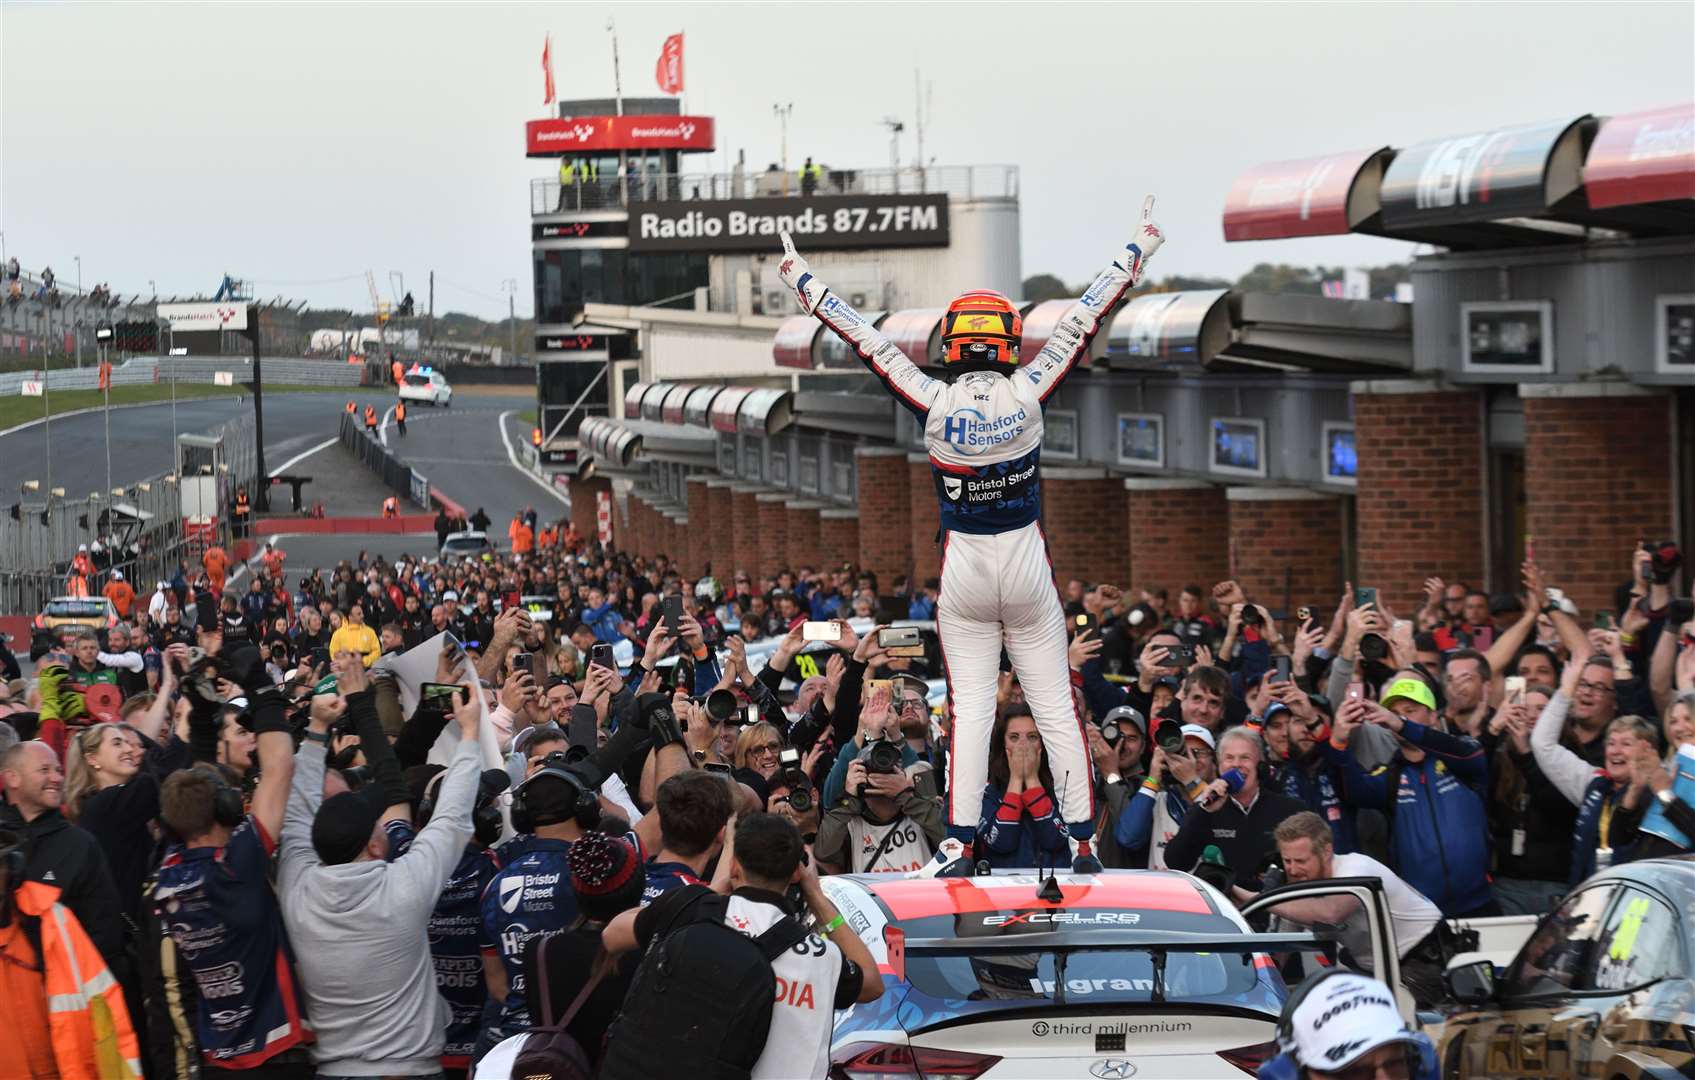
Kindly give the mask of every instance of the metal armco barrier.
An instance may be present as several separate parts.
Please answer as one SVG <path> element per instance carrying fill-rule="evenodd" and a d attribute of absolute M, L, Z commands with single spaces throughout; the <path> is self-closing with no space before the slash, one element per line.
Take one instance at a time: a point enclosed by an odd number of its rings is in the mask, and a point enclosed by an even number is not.
<path fill-rule="evenodd" d="M 113 387 L 167 383 L 174 377 L 179 383 L 213 384 L 217 372 L 229 372 L 235 384 L 251 381 L 252 362 L 250 357 L 216 357 L 132 358 L 112 368 Z M 333 361 L 280 357 L 263 359 L 266 384 L 357 387 L 362 384 L 363 367 Z M 91 362 L 82 368 L 54 370 L 46 373 L 48 391 L 99 389 L 98 363 Z M 25 381 L 41 381 L 45 373 L 39 370 L 0 374 L 0 396 L 18 395 Z"/>
<path fill-rule="evenodd" d="M 387 488 L 427 510 L 430 506 L 428 481 L 423 475 L 401 462 L 376 438 L 366 432 L 355 414 L 343 413 L 338 435 L 340 443 L 376 474 Z"/>

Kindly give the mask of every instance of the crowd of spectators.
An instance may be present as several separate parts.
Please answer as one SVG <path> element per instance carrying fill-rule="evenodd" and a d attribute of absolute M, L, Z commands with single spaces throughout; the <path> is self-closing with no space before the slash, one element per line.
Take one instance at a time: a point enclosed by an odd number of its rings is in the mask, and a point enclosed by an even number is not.
<path fill-rule="evenodd" d="M 933 689 L 939 665 L 884 643 L 880 624 L 934 618 L 937 582 L 882 581 L 854 567 L 764 567 L 690 580 L 669 560 L 618 553 L 523 511 L 507 530 L 516 551 L 459 560 L 357 556 L 297 575 L 269 544 L 242 569 L 219 548 L 128 602 L 118 627 L 32 647 L 38 677 L 0 698 L 0 847 L 19 852 L 4 894 L 27 922 L 57 903 L 84 959 L 99 958 L 119 992 L 0 1051 L 0 1066 L 114 1052 L 157 1077 L 240 1070 L 253 1077 L 512 1075 L 529 1055 L 566 1041 L 606 1077 L 654 1076 L 691 1054 L 717 1054 L 761 1077 L 823 1076 L 832 1012 L 767 1001 L 769 1040 L 739 1046 L 740 1024 L 674 1024 L 648 971 L 656 963 L 681 982 L 753 966 L 819 1005 L 871 1000 L 884 988 L 867 950 L 818 885 L 821 874 L 925 872 L 944 838 L 949 720 Z M 1286 881 L 1373 875 L 1385 883 L 1407 986 L 1423 1004 L 1439 996 L 1447 917 L 1543 913 L 1598 867 L 1689 849 L 1695 821 L 1695 625 L 1673 544 L 1622 553 L 1617 605 L 1583 614 L 1529 561 L 1515 598 L 1430 579 L 1421 609 L 1399 614 L 1354 586 L 1282 616 L 1230 581 L 1165 590 L 1065 581 L 1071 678 L 1093 765 L 1100 857 L 1107 867 L 1190 869 L 1239 902 Z M 1066 832 L 1041 738 L 1010 666 L 1001 674 L 989 769 L 971 857 L 993 867 L 1067 866 Z M 1274 910 L 1288 925 L 1349 925 L 1348 913 L 1295 901 Z M 400 677 L 401 655 L 432 641 L 441 645 L 422 689 Z M 703 986 L 690 1001 L 704 1018 L 747 1004 Z M 45 1015 L 14 978 L 0 983 L 11 1015 Z M 0 930 L 0 947 L 25 959 L 46 946 Z M 42 995 L 55 994 L 53 964 L 32 963 Z M 741 952 L 700 926 L 739 928 Z"/>

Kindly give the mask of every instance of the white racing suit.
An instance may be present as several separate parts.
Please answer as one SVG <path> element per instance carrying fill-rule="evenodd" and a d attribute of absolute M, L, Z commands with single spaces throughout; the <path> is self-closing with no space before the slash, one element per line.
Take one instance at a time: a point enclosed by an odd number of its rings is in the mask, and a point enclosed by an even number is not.
<path fill-rule="evenodd" d="M 1163 240 L 1144 209 L 1144 232 L 1060 319 L 1052 336 L 1035 358 L 1008 372 L 971 372 L 950 383 L 928 377 L 845 301 L 809 273 L 803 260 L 789 252 L 779 269 L 805 308 L 845 341 L 891 393 L 923 422 L 944 537 L 937 628 L 944 657 L 953 724 L 948 784 L 950 836 L 970 843 L 983 804 L 1003 642 L 1041 735 L 1058 792 L 1058 807 L 1074 841 L 1093 837 L 1093 787 L 1086 741 L 1071 689 L 1064 617 L 1040 520 L 1040 458 L 1044 405 L 1087 348 L 1103 318 L 1139 279 L 1146 257 Z"/>

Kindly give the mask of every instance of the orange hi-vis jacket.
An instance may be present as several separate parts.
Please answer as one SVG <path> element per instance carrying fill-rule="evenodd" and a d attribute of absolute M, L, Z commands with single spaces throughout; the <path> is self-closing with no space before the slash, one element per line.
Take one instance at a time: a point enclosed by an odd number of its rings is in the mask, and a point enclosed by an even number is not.
<path fill-rule="evenodd" d="M 41 960 L 49 1015 L 50 1038 L 61 1080 L 135 1080 L 142 1075 L 139 1044 L 120 987 L 75 916 L 59 901 L 60 889 L 38 882 L 27 882 L 16 887 L 17 910 L 39 920 Z M 4 1012 L 18 1014 L 7 1002 Z"/>

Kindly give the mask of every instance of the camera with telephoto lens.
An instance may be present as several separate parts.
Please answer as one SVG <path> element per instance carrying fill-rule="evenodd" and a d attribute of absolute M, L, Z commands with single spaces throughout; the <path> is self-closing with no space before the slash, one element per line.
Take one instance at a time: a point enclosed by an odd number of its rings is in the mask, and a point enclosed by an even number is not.
<path fill-rule="evenodd" d="M 815 804 L 811 781 L 801 766 L 801 756 L 798 749 L 786 748 L 779 753 L 779 769 L 774 785 L 788 787 L 789 794 L 779 801 L 785 802 L 797 812 L 804 813 L 811 810 Z"/>
<path fill-rule="evenodd" d="M 886 738 L 878 738 L 868 742 L 858 757 L 867 773 L 893 774 L 900 771 L 902 767 L 902 754 L 899 746 Z"/>
<path fill-rule="evenodd" d="M 1263 621 L 1259 608 L 1252 603 L 1244 604 L 1240 619 L 1241 624 L 1245 627 L 1258 627 L 1262 625 Z"/>
<path fill-rule="evenodd" d="M 1168 755 L 1182 754 L 1185 748 L 1182 726 L 1178 721 L 1167 718 L 1160 721 L 1155 727 L 1154 738 L 1156 745 Z"/>
<path fill-rule="evenodd" d="M 1649 576 L 1652 582 L 1659 585 L 1668 585 L 1681 565 L 1681 551 L 1674 540 L 1663 540 L 1651 544 L 1644 541 L 1642 548 L 1650 554 Z"/>
<path fill-rule="evenodd" d="M 1369 633 L 1362 636 L 1359 642 L 1358 650 L 1361 661 L 1381 661 L 1388 657 L 1390 650 L 1389 644 L 1383 636 L 1373 633 Z"/>
<path fill-rule="evenodd" d="M 1122 736 L 1118 721 L 1110 719 L 1102 719 L 1095 722 L 1104 742 L 1110 747 L 1115 747 L 1120 740 Z"/>

